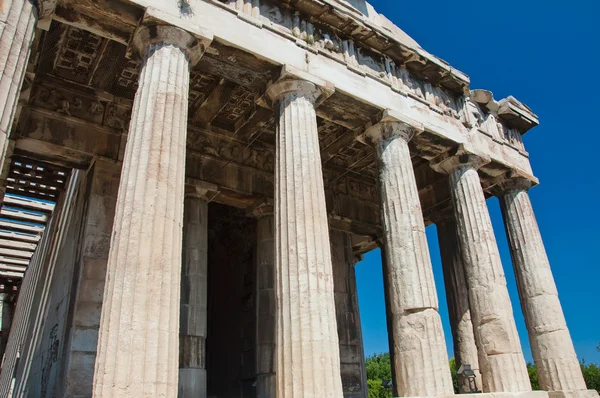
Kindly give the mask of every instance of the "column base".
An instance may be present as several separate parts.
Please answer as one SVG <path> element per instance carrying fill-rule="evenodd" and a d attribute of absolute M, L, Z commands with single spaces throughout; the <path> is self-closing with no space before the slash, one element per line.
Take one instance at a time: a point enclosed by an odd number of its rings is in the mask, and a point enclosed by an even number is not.
<path fill-rule="evenodd" d="M 180 398 L 202 398 L 206 397 L 207 386 L 206 371 L 205 369 L 186 368 L 179 368 L 179 380 L 178 387 L 179 391 L 178 396 Z"/>
<path fill-rule="evenodd" d="M 580 390 L 558 391 L 548 391 L 549 398 L 597 398 L 600 396 L 596 390 L 589 389 L 591 390 Z"/>

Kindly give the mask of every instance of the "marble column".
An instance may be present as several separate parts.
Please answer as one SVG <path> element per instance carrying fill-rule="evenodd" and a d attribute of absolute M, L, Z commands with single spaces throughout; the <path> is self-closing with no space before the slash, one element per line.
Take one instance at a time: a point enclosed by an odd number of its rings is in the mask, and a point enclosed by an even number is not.
<path fill-rule="evenodd" d="M 36 24 L 38 19 L 38 10 L 37 1 L 25 0 L 6 0 L 0 3 L 0 167 L 5 167 L 4 162 L 9 141 L 9 135 L 12 127 L 29 58 Z"/>
<path fill-rule="evenodd" d="M 207 329 L 207 315 L 208 229 L 208 202 L 203 194 L 194 189 L 192 193 L 186 193 L 184 204 L 183 244 L 181 287 L 179 342 L 179 387 L 178 398 L 205 398 L 207 394 L 207 377 L 205 363 L 205 345 Z"/>
<path fill-rule="evenodd" d="M 199 58 L 210 39 L 202 40 L 188 32 L 171 26 L 155 25 L 139 28 L 133 43 L 143 60 L 138 89 L 135 99 L 120 182 L 108 263 L 94 380 L 94 397 L 176 397 L 178 389 L 180 289 L 182 260 L 182 235 L 188 102 L 190 68 Z"/>
<path fill-rule="evenodd" d="M 477 348 L 474 335 L 469 304 L 468 292 L 462 256 L 456 234 L 456 222 L 453 214 L 449 214 L 436 222 L 448 305 L 450 323 L 453 339 L 454 353 L 457 369 L 463 364 L 469 364 L 475 375 L 475 384 L 471 386 L 467 377 L 458 374 L 459 389 L 461 393 L 470 393 L 473 386 L 478 391 L 482 391 Z"/>
<path fill-rule="evenodd" d="M 435 169 L 449 174 L 451 196 L 456 219 L 458 240 L 463 257 L 465 272 L 469 294 L 469 301 L 475 337 L 478 347 L 479 363 L 484 392 L 517 392 L 532 391 L 515 323 L 500 256 L 480 179 L 477 169 L 486 162 L 481 157 L 464 153 L 433 163 Z"/>
<path fill-rule="evenodd" d="M 276 361 L 276 388 L 278 397 L 295 398 L 321 398 L 326 397 L 343 398 L 340 374 L 340 364 L 328 224 L 315 107 L 327 90 L 329 84 L 319 85 L 302 79 L 281 79 L 268 89 L 268 95 L 273 102 L 276 115 L 275 224 L 275 265 L 277 326 Z"/>
<path fill-rule="evenodd" d="M 417 130 L 387 111 L 381 122 L 368 130 L 366 134 L 374 141 L 379 159 L 379 179 L 382 214 L 383 240 L 385 244 L 387 291 L 391 329 L 387 332 L 392 336 L 393 345 L 390 350 L 394 364 L 397 393 L 401 396 L 432 396 L 453 394 L 453 387 L 448 365 L 448 359 L 442 323 L 438 310 L 438 301 L 420 201 L 408 144 Z"/>
<path fill-rule="evenodd" d="M 274 209 L 272 205 L 261 205 L 252 212 L 257 221 L 257 249 L 256 253 L 257 269 L 257 341 L 256 345 L 257 351 L 257 382 L 256 389 L 258 398 L 276 398 L 275 350 L 276 332 L 275 326 L 276 322 L 275 271 L 275 240 Z"/>
<path fill-rule="evenodd" d="M 539 379 L 540 386 L 543 390 L 575 393 L 579 391 L 587 393 L 586 386 L 567 326 L 546 252 L 528 193 L 531 182 L 523 178 L 507 179 L 499 185 L 499 197 L 510 247 L 522 307 L 528 331 L 531 348 Z"/>
<path fill-rule="evenodd" d="M 335 301 L 339 343 L 342 383 L 344 398 L 367 398 L 367 385 L 361 325 L 355 271 L 356 258 L 353 253 L 352 242 L 352 235 L 347 232 L 336 230 L 330 230 L 332 255 Z"/>

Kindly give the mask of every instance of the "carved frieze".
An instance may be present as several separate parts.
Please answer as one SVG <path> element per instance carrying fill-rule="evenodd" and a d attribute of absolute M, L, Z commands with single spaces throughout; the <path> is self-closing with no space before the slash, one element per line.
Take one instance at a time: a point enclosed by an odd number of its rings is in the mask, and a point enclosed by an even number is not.
<path fill-rule="evenodd" d="M 121 99 L 117 98 L 113 100 L 108 100 L 89 95 L 82 94 L 80 91 L 70 90 L 62 86 L 45 81 L 37 82 L 33 87 L 30 101 L 31 105 L 37 107 L 58 113 L 62 115 L 76 118 L 122 131 L 126 131 L 128 128 L 132 104 L 131 100 Z"/>
<path fill-rule="evenodd" d="M 214 134 L 203 131 L 199 131 L 190 129 L 190 135 L 196 136 L 187 144 L 194 150 L 204 155 L 222 159 L 228 162 L 270 173 L 274 171 L 274 152 L 272 148 L 255 146 L 250 147 L 245 143 L 220 134 Z"/>

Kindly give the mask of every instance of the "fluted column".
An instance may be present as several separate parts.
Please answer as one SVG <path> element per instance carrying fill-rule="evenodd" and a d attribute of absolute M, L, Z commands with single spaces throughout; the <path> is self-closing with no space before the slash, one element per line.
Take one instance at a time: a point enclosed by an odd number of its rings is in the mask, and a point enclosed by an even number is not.
<path fill-rule="evenodd" d="M 417 186 L 408 145 L 417 130 L 396 118 L 388 111 L 381 122 L 367 131 L 367 135 L 375 142 L 379 161 L 379 179 L 384 243 L 387 268 L 385 275 L 391 320 L 389 333 L 392 337 L 393 344 L 390 348 L 394 365 L 397 392 L 399 396 L 431 396 L 453 394 L 453 388 L 448 365 L 448 358 L 441 320 L 438 310 L 438 301 Z"/>
<path fill-rule="evenodd" d="M 184 204 L 183 244 L 181 287 L 179 339 L 179 398 L 205 398 L 207 393 L 207 377 L 205 363 L 205 346 L 207 327 L 207 315 L 208 231 L 208 202 L 203 194 L 194 189 L 193 192 L 186 193 Z"/>
<path fill-rule="evenodd" d="M 530 391 L 531 387 L 514 319 L 499 252 L 477 169 L 486 161 L 482 158 L 468 154 L 462 154 L 445 159 L 434 165 L 436 169 L 449 174 L 450 188 L 457 226 L 458 239 L 463 256 L 464 268 L 468 286 L 470 307 L 475 337 L 478 348 L 479 362 L 484 392 L 513 392 Z"/>
<path fill-rule="evenodd" d="M 275 328 L 276 322 L 275 272 L 275 232 L 274 209 L 272 205 L 264 204 L 255 209 L 253 213 L 257 220 L 257 249 L 256 253 L 257 261 L 257 339 L 256 347 L 257 351 L 257 384 L 256 388 L 257 398 L 276 398 L 275 350 L 276 332 Z"/>
<path fill-rule="evenodd" d="M 463 364 L 469 364 L 475 375 L 475 388 L 481 392 L 481 376 L 479 369 L 478 353 L 474 335 L 469 304 L 468 292 L 462 256 L 456 234 L 456 222 L 453 214 L 436 222 L 445 284 L 450 322 L 453 339 L 454 353 L 457 369 Z M 459 374 L 459 389 L 461 393 L 470 393 L 471 389 L 468 379 Z"/>
<path fill-rule="evenodd" d="M 363 344 L 355 271 L 356 258 L 353 252 L 352 243 L 352 233 L 331 229 L 330 234 L 334 283 L 334 288 L 340 355 L 342 386 L 345 398 L 367 398 L 367 385 Z"/>
<path fill-rule="evenodd" d="M 178 388 L 180 294 L 185 160 L 189 82 L 189 68 L 199 57 L 206 44 L 188 32 L 169 26 L 156 25 L 139 29 L 133 42 L 143 59 L 138 90 L 136 94 L 122 171 L 108 263 L 94 380 L 94 397 L 176 397 Z"/>
<path fill-rule="evenodd" d="M 273 85 L 267 93 L 273 101 L 276 114 L 275 238 L 276 261 L 275 268 L 277 316 L 276 375 L 277 396 L 288 398 L 342 398 L 342 391 L 330 244 L 315 107 L 323 92 L 322 88 L 312 82 L 292 79 L 288 80 L 283 79 Z"/>
<path fill-rule="evenodd" d="M 567 326 L 546 252 L 528 193 L 531 183 L 522 177 L 501 182 L 499 197 L 510 247 L 522 307 L 529 335 L 530 344 L 538 374 L 540 386 L 543 390 L 554 391 L 569 391 L 586 390 L 586 386 Z"/>
<path fill-rule="evenodd" d="M 10 131 L 12 126 L 31 50 L 35 28 L 38 18 L 38 9 L 35 1 L 29 0 L 6 0 L 0 3 L 0 168 L 5 167 L 5 159 Z"/>

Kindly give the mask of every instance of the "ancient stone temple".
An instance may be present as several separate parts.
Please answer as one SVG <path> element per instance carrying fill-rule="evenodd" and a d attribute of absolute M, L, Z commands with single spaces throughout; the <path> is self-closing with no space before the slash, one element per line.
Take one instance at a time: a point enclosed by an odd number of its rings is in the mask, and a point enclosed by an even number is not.
<path fill-rule="evenodd" d="M 0 347 L 3 357 L 0 379 L 0 397 L 155 397 L 366 398 L 367 390 L 354 264 L 368 251 L 381 247 L 395 396 L 413 397 L 454 395 L 425 228 L 437 224 L 457 363 L 472 367 L 476 380 L 460 380 L 463 394 L 476 390 L 496 397 L 559 398 L 597 397 L 597 392 L 586 390 L 527 190 L 537 184 L 521 137 L 539 123 L 534 113 L 515 98 L 496 99 L 486 90 L 471 90 L 468 77 L 428 52 L 363 0 L 0 0 L 0 152 L 2 199 L 0 214 Z M 532 393 L 499 254 L 486 203 L 491 196 L 500 197 L 525 319 L 542 390 Z"/>

